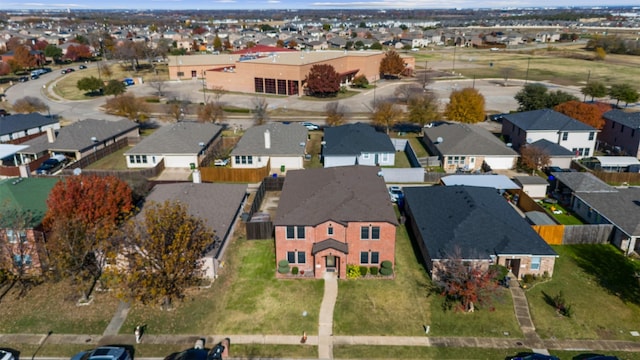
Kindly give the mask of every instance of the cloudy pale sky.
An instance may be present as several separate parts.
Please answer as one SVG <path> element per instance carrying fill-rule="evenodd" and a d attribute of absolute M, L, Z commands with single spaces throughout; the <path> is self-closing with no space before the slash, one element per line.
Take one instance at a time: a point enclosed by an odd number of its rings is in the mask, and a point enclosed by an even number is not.
<path fill-rule="evenodd" d="M 136 1 L 124 0 L 77 0 L 65 3 L 58 0 L 48 0 L 19 2 L 14 0 L 0 0 L 0 8 L 9 9 L 148 9 L 289 9 L 325 9 L 348 8 L 384 9 L 415 8 L 427 9 L 456 8 L 478 8 L 550 7 L 583 6 L 624 6 L 639 5 L 638 0 L 486 0 L 481 1 L 475 0 L 397 0 L 319 0 L 315 1 L 293 0 L 163 0 L 140 0 Z"/>

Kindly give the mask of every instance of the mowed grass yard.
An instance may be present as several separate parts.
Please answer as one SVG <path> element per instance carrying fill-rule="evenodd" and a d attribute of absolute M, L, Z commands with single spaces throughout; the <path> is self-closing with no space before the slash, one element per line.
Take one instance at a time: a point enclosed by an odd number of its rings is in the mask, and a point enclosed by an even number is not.
<path fill-rule="evenodd" d="M 471 314 L 442 309 L 442 297 L 431 292 L 431 282 L 421 262 L 416 256 L 409 237 L 404 226 L 399 226 L 397 231 L 395 280 L 375 279 L 377 280 L 361 279 L 340 281 L 337 301 L 334 314 L 334 335 L 377 335 L 400 336 L 424 336 L 424 326 L 429 324 L 431 336 L 474 336 L 503 337 L 506 330 L 510 336 L 521 336 L 514 314 L 510 295 L 507 291 L 501 290 L 494 305 L 496 309 L 480 309 Z"/>
<path fill-rule="evenodd" d="M 613 245 L 566 245 L 553 247 L 558 255 L 552 281 L 538 284 L 526 291 L 532 317 L 538 333 L 542 338 L 575 339 L 603 339 L 640 341 L 637 337 L 632 337 L 629 331 L 640 331 L 640 288 L 639 279 L 634 276 L 640 269 L 639 261 L 626 258 Z M 559 316 L 554 309 L 545 299 L 545 295 L 554 296 L 562 291 L 569 305 L 570 303 L 575 314 L 569 318 Z"/>
<path fill-rule="evenodd" d="M 133 306 L 121 331 L 125 335 L 138 324 L 147 324 L 149 333 L 166 334 L 273 334 L 300 335 L 304 331 L 311 335 L 317 333 L 319 309 L 322 299 L 324 282 L 320 280 L 277 280 L 275 276 L 276 260 L 273 240 L 249 241 L 240 239 L 234 241 L 227 250 L 227 256 L 220 276 L 210 288 L 191 291 L 182 302 L 177 303 L 173 311 L 163 311 L 155 307 Z M 302 315 L 305 310 L 308 316 Z"/>

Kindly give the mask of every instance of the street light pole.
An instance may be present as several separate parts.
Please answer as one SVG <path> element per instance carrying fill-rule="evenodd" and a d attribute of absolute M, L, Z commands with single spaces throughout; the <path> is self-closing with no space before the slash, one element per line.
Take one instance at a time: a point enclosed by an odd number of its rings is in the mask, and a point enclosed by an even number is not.
<path fill-rule="evenodd" d="M 206 71 L 202 70 L 202 76 L 203 94 L 203 105 L 206 105 L 206 83 L 205 72 Z"/>
<path fill-rule="evenodd" d="M 527 84 L 528 80 L 529 70 L 530 62 L 531 58 L 530 57 L 528 58 L 526 74 L 525 79 L 525 85 Z"/>
<path fill-rule="evenodd" d="M 454 47 L 453 58 L 452 69 L 452 73 L 455 73 L 455 67 L 456 53 L 456 49 L 457 47 L 454 41 Z"/>

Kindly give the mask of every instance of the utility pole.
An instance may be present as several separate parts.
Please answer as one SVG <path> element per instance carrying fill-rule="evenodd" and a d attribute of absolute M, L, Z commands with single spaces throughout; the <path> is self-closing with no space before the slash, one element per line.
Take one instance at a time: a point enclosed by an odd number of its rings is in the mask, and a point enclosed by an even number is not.
<path fill-rule="evenodd" d="M 428 65 L 428 61 L 425 60 L 425 66 L 423 82 L 423 90 L 426 90 L 427 78 Z"/>
<path fill-rule="evenodd" d="M 206 105 L 206 85 L 205 72 L 206 71 L 202 70 L 202 76 L 203 94 L 203 105 Z"/>
<path fill-rule="evenodd" d="M 457 47 L 454 40 L 454 45 L 453 60 L 452 69 L 452 73 L 455 73 L 455 65 L 456 53 L 456 49 Z"/>
<path fill-rule="evenodd" d="M 531 58 L 530 57 L 528 58 L 526 74 L 525 79 L 525 85 L 527 84 L 528 80 L 529 70 L 530 62 Z"/>
<path fill-rule="evenodd" d="M 589 70 L 588 72 L 587 81 L 586 79 L 586 83 L 587 87 L 589 85 L 591 70 Z M 584 94 L 583 102 L 586 102 L 586 96 L 588 95 Z"/>

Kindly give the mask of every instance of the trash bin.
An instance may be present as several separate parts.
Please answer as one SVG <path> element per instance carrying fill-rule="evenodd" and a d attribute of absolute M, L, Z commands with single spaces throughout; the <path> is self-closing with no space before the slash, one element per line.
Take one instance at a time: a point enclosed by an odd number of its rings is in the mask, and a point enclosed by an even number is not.
<path fill-rule="evenodd" d="M 281 165 L 280 169 L 281 173 L 284 173 L 285 171 L 285 165 Z"/>

